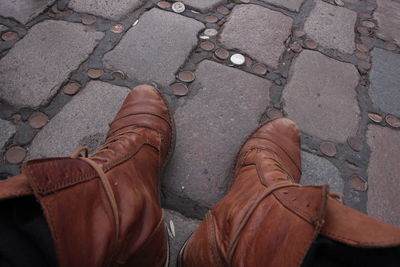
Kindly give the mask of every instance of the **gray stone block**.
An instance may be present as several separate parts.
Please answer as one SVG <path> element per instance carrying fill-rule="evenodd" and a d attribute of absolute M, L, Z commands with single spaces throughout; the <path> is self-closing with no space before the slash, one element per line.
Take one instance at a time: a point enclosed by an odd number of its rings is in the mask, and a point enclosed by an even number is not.
<path fill-rule="evenodd" d="M 186 5 L 204 13 L 207 12 L 212 11 L 210 10 L 221 4 L 226 3 L 226 1 L 224 0 L 200 0 L 202 1 L 196 0 L 182 0 L 182 2 Z"/>
<path fill-rule="evenodd" d="M 143 15 L 140 19 L 138 24 L 130 29 L 115 48 L 104 56 L 104 63 L 109 68 L 123 70 L 128 76 L 133 77 L 143 82 L 155 81 L 165 86 L 171 84 L 175 79 L 175 73 L 184 62 L 191 51 L 197 45 L 197 33 L 204 28 L 204 24 L 192 19 L 176 14 L 154 8 Z"/>
<path fill-rule="evenodd" d="M 320 1 L 316 1 L 316 6 L 311 12 L 305 23 L 304 28 L 305 32 L 314 40 L 324 47 L 336 49 L 344 53 L 353 53 L 355 46 L 354 40 L 355 36 L 355 32 L 354 29 L 357 16 L 355 12 L 345 8 L 336 6 Z"/>
<path fill-rule="evenodd" d="M 111 0 L 84 0 L 86 1 L 78 0 L 71 0 L 69 3 L 69 7 L 73 9 L 78 12 L 87 13 L 103 17 L 114 20 L 118 20 L 137 9 L 139 7 L 146 1 L 142 0 L 117 0 L 119 1 Z"/>
<path fill-rule="evenodd" d="M 0 96 L 11 104 L 19 106 L 25 106 L 34 108 L 46 103 L 57 91 L 66 78 L 67 79 L 71 71 L 75 70 L 89 55 L 104 34 L 100 32 L 95 32 L 80 24 L 61 21 L 48 20 L 35 25 L 31 28 L 26 36 L 13 47 L 5 57 L 0 60 Z"/>
<path fill-rule="evenodd" d="M 286 8 L 289 10 L 298 12 L 304 0 L 261 0 L 261 1 L 272 4 L 277 6 Z"/>
<path fill-rule="evenodd" d="M 389 0 L 377 0 L 377 8 L 374 13 L 374 17 L 378 23 L 378 36 L 383 39 L 390 40 L 394 40 L 400 47 L 400 26 L 399 28 L 400 22 L 400 2 L 393 1 Z"/>
<path fill-rule="evenodd" d="M 0 150 L 1 150 L 8 140 L 14 135 L 16 131 L 16 127 L 11 123 L 9 121 L 3 120 L 0 119 Z"/>
<path fill-rule="evenodd" d="M 195 83 L 201 87 L 195 96 L 176 110 L 175 117 L 177 132 L 177 142 L 175 152 L 167 171 L 164 183 L 168 190 L 200 202 L 200 204 L 209 207 L 216 203 L 223 195 L 235 155 L 246 138 L 258 125 L 259 120 L 269 102 L 269 90 L 271 83 L 266 80 L 245 72 L 209 61 L 202 61 L 195 72 L 196 77 Z"/>
<path fill-rule="evenodd" d="M 399 87 L 400 83 L 400 55 L 379 48 L 375 48 L 372 52 L 372 67 L 370 75 L 371 85 L 369 91 L 370 97 L 375 105 L 385 112 L 400 116 L 400 91 Z"/>
<path fill-rule="evenodd" d="M 343 193 L 344 183 L 337 168 L 330 162 L 326 159 L 312 154 L 307 152 L 301 152 L 302 164 L 302 172 L 301 185 L 322 185 L 329 184 L 331 192 L 337 192 L 341 194 Z"/>
<path fill-rule="evenodd" d="M 46 8 L 55 2 L 55 0 L 5 0 L 0 2 L 0 15 L 6 17 L 11 17 L 17 20 L 23 24 L 25 24 L 37 15 L 44 11 Z"/>
<path fill-rule="evenodd" d="M 123 101 L 129 92 L 128 88 L 111 85 L 100 81 L 91 81 L 68 103 L 62 109 L 36 136 L 32 142 L 28 155 L 28 159 L 47 157 L 67 156 L 74 152 L 79 146 L 89 145 L 93 151 L 103 140 L 108 129 L 108 125 L 113 119 L 120 107 Z"/>
<path fill-rule="evenodd" d="M 368 169 L 368 194 L 367 211 L 369 215 L 394 225 L 400 226 L 400 200 L 399 196 L 400 192 L 399 183 L 400 164 L 399 166 L 400 150 L 400 132 L 392 129 L 374 125 L 369 125 L 367 133 L 367 142 L 371 150 L 371 154 Z"/>
<path fill-rule="evenodd" d="M 285 110 L 288 114 L 289 118 L 295 121 L 304 132 L 318 137 L 325 140 L 329 140 L 341 142 L 345 142 L 347 137 L 355 135 L 357 131 L 360 114 L 355 89 L 359 80 L 359 75 L 355 67 L 348 63 L 343 63 L 327 57 L 318 52 L 305 50 L 294 60 L 290 70 L 289 81 L 283 91 L 283 98 L 285 102 Z"/>
<path fill-rule="evenodd" d="M 231 49 L 238 49 L 248 54 L 254 58 L 274 68 L 278 67 L 279 58 L 285 49 L 284 42 L 289 36 L 293 21 L 290 17 L 286 16 L 281 13 L 256 5 L 238 5 L 233 10 L 224 26 L 220 39 L 222 44 Z"/>
<path fill-rule="evenodd" d="M 185 242 L 190 236 L 198 227 L 200 223 L 200 221 L 188 218 L 184 216 L 177 212 L 170 210 L 164 210 L 164 220 L 168 229 L 170 250 L 170 256 L 169 267 L 173 267 L 177 266 L 176 263 L 179 252 Z M 171 220 L 175 233 L 174 237 L 171 228 Z"/>

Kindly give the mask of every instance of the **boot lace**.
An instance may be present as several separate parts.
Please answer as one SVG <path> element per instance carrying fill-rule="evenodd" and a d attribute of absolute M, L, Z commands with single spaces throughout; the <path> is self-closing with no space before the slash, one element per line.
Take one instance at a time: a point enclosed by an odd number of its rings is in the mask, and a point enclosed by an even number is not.
<path fill-rule="evenodd" d="M 129 130 L 124 132 L 108 138 L 106 142 L 99 148 L 99 150 L 90 157 L 88 157 L 88 147 L 79 147 L 69 158 L 75 159 L 79 159 L 84 161 L 88 164 L 96 171 L 105 191 L 106 195 L 111 207 L 114 219 L 115 226 L 116 232 L 116 239 L 119 240 L 120 225 L 120 221 L 117 203 L 114 193 L 110 183 L 105 174 L 102 167 L 97 163 L 93 160 L 108 161 L 99 155 L 105 152 L 109 152 L 115 154 L 114 150 L 110 148 L 111 144 L 121 143 L 125 139 L 129 138 L 131 134 L 135 134 L 139 135 L 141 134 L 133 130 Z M 84 155 L 81 153 L 84 152 Z"/>

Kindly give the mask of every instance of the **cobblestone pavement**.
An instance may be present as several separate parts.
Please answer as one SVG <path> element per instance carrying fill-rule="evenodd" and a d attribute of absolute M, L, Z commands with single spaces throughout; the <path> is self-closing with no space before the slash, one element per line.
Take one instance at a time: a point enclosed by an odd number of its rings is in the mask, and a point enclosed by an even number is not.
<path fill-rule="evenodd" d="M 163 203 L 172 243 L 172 254 L 176 255 L 179 246 L 196 227 L 203 216 L 226 192 L 232 161 L 241 144 L 252 130 L 264 121 L 285 115 L 297 122 L 302 130 L 303 184 L 330 184 L 332 189 L 342 194 L 345 204 L 372 216 L 400 226 L 400 88 L 400 0 L 328 0 L 238 0 L 234 3 L 221 0 L 183 0 L 187 9 L 180 13 L 173 10 L 172 2 L 149 0 L 84 0 L 21 0 L 0 2 L 0 157 L 0 178 L 4 179 L 19 172 L 22 163 L 30 158 L 69 155 L 77 146 L 86 145 L 93 150 L 102 142 L 110 122 L 129 91 L 139 83 L 152 83 L 167 97 L 174 111 L 177 127 L 177 145 L 175 154 L 163 180 Z"/>

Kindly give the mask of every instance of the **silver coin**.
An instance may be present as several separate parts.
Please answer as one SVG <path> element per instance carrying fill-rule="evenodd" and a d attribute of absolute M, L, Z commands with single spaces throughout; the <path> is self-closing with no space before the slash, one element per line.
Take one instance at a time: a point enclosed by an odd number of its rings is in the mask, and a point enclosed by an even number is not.
<path fill-rule="evenodd" d="M 206 29 L 204 32 L 205 35 L 210 36 L 216 36 L 218 33 L 219 32 L 215 29 Z"/>
<path fill-rule="evenodd" d="M 204 40 L 209 39 L 211 38 L 208 36 L 202 35 L 200 36 L 199 37 L 199 38 Z"/>
<path fill-rule="evenodd" d="M 230 60 L 233 64 L 238 65 L 243 65 L 245 62 L 245 57 L 243 55 L 236 53 L 238 54 L 233 54 L 230 58 Z"/>
<path fill-rule="evenodd" d="M 181 2 L 175 2 L 172 6 L 172 10 L 176 13 L 181 13 L 185 11 L 185 5 Z"/>
<path fill-rule="evenodd" d="M 342 7 L 346 4 L 341 0 L 334 0 L 335 4 L 338 6 Z"/>

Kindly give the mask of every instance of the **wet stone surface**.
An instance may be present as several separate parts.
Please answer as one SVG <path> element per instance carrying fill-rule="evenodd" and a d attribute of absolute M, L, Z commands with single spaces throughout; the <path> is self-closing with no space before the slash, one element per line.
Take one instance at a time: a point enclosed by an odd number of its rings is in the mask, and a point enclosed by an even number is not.
<path fill-rule="evenodd" d="M 367 140 L 371 150 L 371 154 L 368 172 L 368 183 L 369 187 L 368 192 L 368 204 L 367 206 L 368 214 L 376 218 L 395 225 L 400 226 L 400 202 L 399 193 L 400 195 L 399 180 L 400 166 L 398 162 L 400 157 L 400 132 L 387 128 L 374 125 L 370 125 L 367 132 Z"/>
<path fill-rule="evenodd" d="M 167 190 L 172 191 L 180 195 L 188 197 L 206 206 L 210 207 L 222 197 L 225 190 L 226 180 L 230 173 L 230 169 L 234 158 L 241 144 L 246 138 L 257 126 L 260 118 L 269 100 L 269 89 L 271 82 L 250 74 L 209 61 L 202 61 L 196 71 L 196 83 L 201 87 L 193 97 L 176 110 L 175 116 L 177 131 L 177 142 L 174 155 L 169 165 L 164 183 Z"/>
<path fill-rule="evenodd" d="M 289 36 L 292 23 L 292 18 L 275 11 L 255 5 L 239 5 L 234 8 L 230 15 L 228 20 L 223 29 L 220 40 L 222 44 L 231 49 L 235 48 L 247 53 L 261 62 L 275 68 L 277 67 L 279 58 L 285 49 L 284 42 Z"/>
<path fill-rule="evenodd" d="M 25 37 L 15 45 L 7 55 L 0 60 L 0 98 L 4 99 L 14 105 L 32 107 L 36 107 L 47 102 L 47 100 L 55 94 L 64 80 L 67 78 L 71 71 L 75 70 L 89 55 L 104 34 L 100 32 L 93 31 L 80 24 L 61 21 L 46 21 L 33 26 Z"/>
<path fill-rule="evenodd" d="M 16 127 L 11 123 L 9 121 L 3 120 L 0 119 L 0 150 L 1 150 L 8 140 L 14 135 L 16 131 Z"/>
<path fill-rule="evenodd" d="M 372 52 L 372 67 L 370 76 L 371 82 L 370 91 L 369 93 L 372 100 L 375 105 L 385 112 L 391 113 L 400 117 L 400 92 L 399 88 L 400 80 L 400 55 L 379 48 L 375 48 Z"/>
<path fill-rule="evenodd" d="M 143 4 L 146 0 L 117 0 L 119 1 L 111 0 L 87 0 L 83 1 L 79 0 L 70 0 L 69 7 L 78 12 L 92 14 L 104 17 L 110 19 L 114 20 L 118 20 L 128 14 L 132 12 Z"/>
<path fill-rule="evenodd" d="M 302 158 L 302 173 L 301 184 L 306 185 L 321 185 L 328 184 L 330 187 L 330 191 L 334 192 L 343 193 L 344 183 L 337 168 L 330 162 L 326 159 L 312 154 L 307 152 L 302 152 L 301 156 Z"/>
<path fill-rule="evenodd" d="M 6 17 L 11 17 L 24 24 L 31 20 L 31 19 L 45 10 L 50 5 L 56 1 L 54 0 L 14 0 L 8 1 L 10 0 L 4 0 L 6 1 L 1 1 L 0 6 L 0 15 Z"/>
<path fill-rule="evenodd" d="M 169 267 L 173 267 L 177 266 L 176 263 L 179 252 L 183 245 L 193 232 L 199 227 L 200 221 L 188 218 L 177 212 L 170 210 L 164 209 L 164 219 L 166 226 L 168 230 L 170 250 L 170 256 Z M 175 235 L 174 237 L 173 232 L 172 227 L 175 231 Z M 173 225 L 171 228 L 171 220 Z"/>
<path fill-rule="evenodd" d="M 374 13 L 374 17 L 378 22 L 378 31 L 377 35 L 382 38 L 388 40 L 393 39 L 399 46 L 400 44 L 400 2 L 396 1 L 388 0 L 377 0 L 378 9 Z"/>
<path fill-rule="evenodd" d="M 314 40 L 324 47 L 337 49 L 342 52 L 347 53 L 351 53 L 355 50 L 354 37 L 355 39 L 354 26 L 356 21 L 357 15 L 355 12 L 348 9 L 331 5 L 322 1 L 316 1 L 316 5 L 307 19 L 304 26 L 305 32 Z"/>
<path fill-rule="evenodd" d="M 359 74 L 353 65 L 347 63 L 343 63 L 327 57 L 317 52 L 304 50 L 295 60 L 290 71 L 290 79 L 284 90 L 283 95 L 286 107 L 285 108 L 289 118 L 294 120 L 304 132 L 314 135 L 322 139 L 334 141 L 345 142 L 348 137 L 356 134 L 360 113 L 356 98 L 356 93 L 355 88 L 358 84 Z"/>
<path fill-rule="evenodd" d="M 123 101 L 129 92 L 128 88 L 111 85 L 100 81 L 91 81 L 68 103 L 62 109 L 36 136 L 32 142 L 28 156 L 30 159 L 35 158 L 62 156 L 66 156 L 74 152 L 79 146 L 88 145 L 91 147 L 95 147 L 100 144 L 108 129 L 108 125 L 112 120 L 119 109 Z M 96 144 L 91 146 L 93 137 Z"/>
<path fill-rule="evenodd" d="M 288 10 L 295 11 L 299 12 L 300 7 L 305 0 L 261 0 L 261 1 L 275 5 L 281 7 L 287 8 Z"/>
<path fill-rule="evenodd" d="M 193 8 L 204 13 L 209 11 L 215 7 L 226 2 L 225 0 L 200 0 L 202 1 L 196 0 L 184 0 L 180 1 L 182 2 L 188 6 Z"/>
<path fill-rule="evenodd" d="M 177 14 L 160 10 L 155 8 L 145 13 L 140 19 L 138 24 L 130 29 L 125 35 L 121 41 L 112 51 L 107 53 L 104 57 L 104 62 L 107 67 L 111 69 L 118 69 L 124 71 L 128 77 L 132 77 L 144 82 L 154 81 L 165 86 L 171 84 L 175 79 L 175 74 L 178 69 L 184 62 L 190 52 L 197 43 L 196 35 L 200 30 L 204 28 L 204 24 Z"/>

